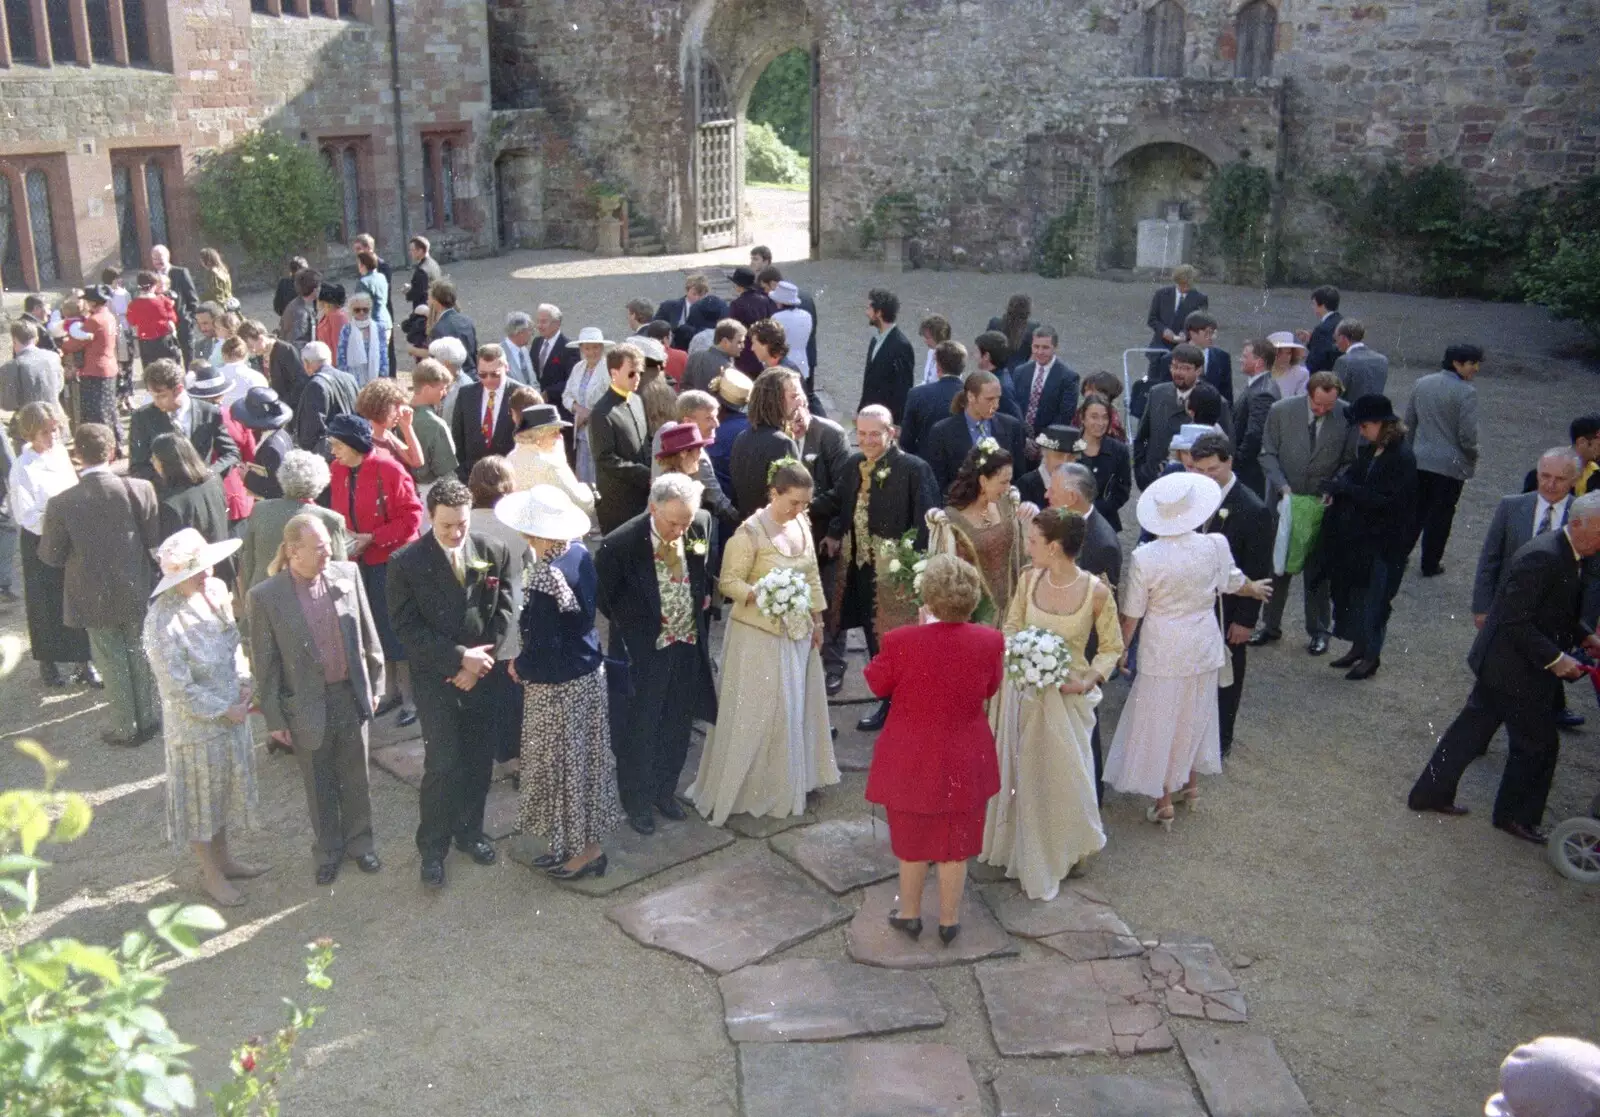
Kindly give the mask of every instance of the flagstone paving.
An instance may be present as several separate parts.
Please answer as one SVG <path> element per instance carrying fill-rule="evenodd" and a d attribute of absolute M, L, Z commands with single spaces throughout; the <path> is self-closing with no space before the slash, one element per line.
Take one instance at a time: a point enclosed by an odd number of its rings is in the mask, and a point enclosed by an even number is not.
<path fill-rule="evenodd" d="M 685 821 L 675 822 L 658 819 L 655 833 L 650 836 L 640 835 L 627 826 L 622 827 L 605 842 L 608 865 L 606 875 L 562 883 L 563 887 L 593 895 L 607 895 L 678 865 L 698 858 L 733 844 L 737 837 L 728 831 L 710 827 L 691 812 Z M 515 835 L 508 844 L 508 854 L 513 861 L 531 868 L 533 859 L 547 851 L 549 845 L 544 838 L 531 835 Z"/>
<path fill-rule="evenodd" d="M 796 959 L 750 966 L 719 979 L 729 1039 L 735 1042 L 773 1042 L 834 1039 L 941 1026 L 947 1016 L 931 984 L 920 975 L 837 961 Z"/>
<path fill-rule="evenodd" d="M 898 862 L 890 849 L 886 822 L 873 817 L 857 817 L 826 822 L 774 836 L 769 843 L 773 849 L 793 862 L 833 892 L 842 893 L 898 875 Z"/>
<path fill-rule="evenodd" d="M 891 968 L 911 969 L 957 965 L 995 956 L 1017 954 L 1017 944 L 1007 935 L 978 895 L 969 889 L 963 899 L 960 934 L 948 947 L 942 943 L 937 933 L 938 896 L 935 872 L 929 871 L 920 909 L 925 929 L 917 940 L 887 925 L 888 912 L 898 907 L 898 881 L 888 881 L 868 888 L 846 934 L 848 953 L 858 962 Z"/>
<path fill-rule="evenodd" d="M 1198 1083 L 1211 1117 L 1311 1117 L 1311 1110 L 1289 1070 L 1268 1037 L 1247 1032 L 1210 1030 L 1202 1032 L 1182 1032 L 1179 1037 L 1182 1052 Z"/>
<path fill-rule="evenodd" d="M 739 1048 L 740 1098 L 743 1117 L 981 1117 L 984 1111 L 982 1095 L 965 1056 L 952 1046 L 853 1041 L 835 1044 L 741 1044 Z"/>
<path fill-rule="evenodd" d="M 643 944 L 684 956 L 721 975 L 755 962 L 849 919 L 852 910 L 819 888 L 793 865 L 769 855 L 758 855 L 701 874 L 649 896 L 612 908 L 607 914 L 623 931 Z"/>
<path fill-rule="evenodd" d="M 977 967 L 976 972 L 996 1047 L 1004 1055 L 1052 1055 L 1131 1054 L 1171 1049 L 1174 1041 L 1158 1008 L 1142 959 L 1118 959 L 1075 963 L 1057 960 L 1029 963 L 987 963 Z"/>
<path fill-rule="evenodd" d="M 730 815 L 726 822 L 726 827 L 741 836 L 754 839 L 765 839 L 795 828 L 816 823 L 818 817 L 810 810 L 798 815 L 792 815 L 782 818 L 758 817 L 747 814 Z"/>
<path fill-rule="evenodd" d="M 1246 1001 L 1233 975 L 1209 940 L 1187 939 L 1182 941 L 1162 941 L 1150 953 L 1149 966 L 1157 982 L 1166 984 L 1165 1003 L 1168 1011 L 1174 1015 L 1207 1019 L 1220 1022 L 1241 1023 L 1247 1020 Z"/>
<path fill-rule="evenodd" d="M 1202 1108 L 1188 1083 L 1174 1079 L 1136 1077 L 1129 1075 L 1095 1075 L 1039 1074 L 1007 1069 L 998 1076 L 994 1084 L 999 1103 L 999 1117 L 1206 1117 Z"/>

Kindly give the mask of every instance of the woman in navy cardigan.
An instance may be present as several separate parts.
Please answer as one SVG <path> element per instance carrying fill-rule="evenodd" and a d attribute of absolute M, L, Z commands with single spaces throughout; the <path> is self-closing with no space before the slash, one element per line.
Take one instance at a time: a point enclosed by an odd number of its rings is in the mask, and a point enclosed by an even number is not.
<path fill-rule="evenodd" d="M 590 526 L 587 515 L 557 486 L 539 485 L 505 496 L 495 505 L 495 517 L 527 538 L 531 550 L 524 568 L 524 598 L 520 620 L 521 652 L 512 664 L 512 677 L 522 684 L 525 698 L 521 737 L 521 794 L 518 830 L 548 836 L 550 849 L 533 862 L 558 880 L 604 875 L 608 863 L 600 841 L 623 822 L 608 722 L 605 670 L 596 630 L 597 574 L 591 556 L 578 540 Z"/>
<path fill-rule="evenodd" d="M 929 861 L 938 865 L 939 937 L 946 946 L 957 937 L 967 860 L 982 851 L 987 804 L 1001 788 L 996 748 L 985 705 L 999 690 L 1003 677 L 1004 637 L 996 628 L 968 623 L 982 594 L 982 581 L 974 566 L 954 556 L 938 555 L 929 560 L 922 581 L 923 602 L 939 623 L 905 626 L 883 633 L 881 649 L 864 672 L 873 694 L 891 702 L 886 724 L 876 742 L 865 794 L 866 800 L 885 806 L 892 850 L 899 861 L 899 908 L 888 916 L 890 925 L 916 939 L 922 931 L 920 908 Z"/>

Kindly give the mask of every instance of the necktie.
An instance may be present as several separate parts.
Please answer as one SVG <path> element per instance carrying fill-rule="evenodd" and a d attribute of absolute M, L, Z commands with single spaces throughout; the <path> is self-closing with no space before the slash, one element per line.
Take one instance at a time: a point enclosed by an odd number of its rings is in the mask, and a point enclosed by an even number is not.
<path fill-rule="evenodd" d="M 665 566 L 669 573 L 675 578 L 682 574 L 682 564 L 676 547 L 671 543 L 660 539 L 655 551 L 655 557 Z"/>
<path fill-rule="evenodd" d="M 677 325 L 685 325 L 690 307 L 690 305 L 686 299 L 681 306 Z"/>
<path fill-rule="evenodd" d="M 482 437 L 487 446 L 492 440 L 494 427 L 496 403 L 495 396 L 495 389 L 490 388 L 487 392 L 486 406 L 481 426 Z"/>
<path fill-rule="evenodd" d="M 1037 415 L 1048 370 L 1036 363 L 1026 413 L 1026 426 L 1029 433 L 1037 433 L 1036 422 Z"/>
<path fill-rule="evenodd" d="M 546 338 L 541 345 L 538 370 L 541 375 L 548 361 L 553 342 L 553 339 Z"/>
<path fill-rule="evenodd" d="M 1535 531 L 1535 536 L 1541 535 L 1551 530 L 1554 524 L 1553 520 L 1555 511 L 1555 506 L 1551 504 L 1547 504 L 1542 517 Z"/>
<path fill-rule="evenodd" d="M 1313 416 L 1309 424 L 1308 431 L 1309 445 L 1313 451 L 1316 445 L 1318 433 L 1319 419 Z"/>
<path fill-rule="evenodd" d="M 465 579 L 465 570 L 463 554 L 463 549 L 457 548 L 449 551 L 451 567 L 458 584 L 464 585 Z"/>

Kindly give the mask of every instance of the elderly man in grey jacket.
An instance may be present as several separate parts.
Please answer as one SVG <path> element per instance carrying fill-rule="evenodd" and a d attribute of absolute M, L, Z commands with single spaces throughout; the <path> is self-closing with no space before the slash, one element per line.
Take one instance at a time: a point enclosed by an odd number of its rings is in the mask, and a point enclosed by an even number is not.
<path fill-rule="evenodd" d="M 1418 500 L 1411 547 L 1421 540 L 1420 572 L 1424 578 L 1443 573 L 1441 562 L 1463 485 L 1474 474 L 1478 453 L 1478 421 L 1476 392 L 1472 382 L 1479 370 L 1484 352 L 1476 345 L 1460 344 L 1447 347 L 1440 371 L 1422 377 L 1415 383 L 1404 417 L 1418 470 Z"/>
<path fill-rule="evenodd" d="M 1344 318 L 1335 329 L 1334 341 L 1341 354 L 1335 361 L 1333 371 L 1343 384 L 1345 400 L 1353 401 L 1369 394 L 1381 394 L 1385 392 L 1389 366 L 1388 358 L 1367 346 L 1364 341 L 1365 334 L 1364 325 L 1356 319 Z"/>

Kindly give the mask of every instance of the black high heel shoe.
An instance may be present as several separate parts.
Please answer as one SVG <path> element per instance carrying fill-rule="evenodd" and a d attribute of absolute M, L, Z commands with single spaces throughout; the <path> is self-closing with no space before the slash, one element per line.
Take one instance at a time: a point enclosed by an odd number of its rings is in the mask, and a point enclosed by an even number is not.
<path fill-rule="evenodd" d="M 898 909 L 894 909 L 888 916 L 888 922 L 891 927 L 904 933 L 914 940 L 918 939 L 923 929 L 923 924 L 920 917 L 909 918 L 902 918 L 898 916 Z"/>
<path fill-rule="evenodd" d="M 960 929 L 960 923 L 949 925 L 939 924 L 938 929 L 939 937 L 943 945 L 948 946 L 955 940 L 959 933 Z"/>
<path fill-rule="evenodd" d="M 1376 674 L 1381 664 L 1379 659 L 1364 659 L 1357 662 L 1345 676 L 1346 679 L 1358 681 L 1367 679 Z"/>
<path fill-rule="evenodd" d="M 1336 669 L 1348 669 L 1360 662 L 1363 654 L 1353 646 L 1346 654 L 1329 662 L 1328 667 Z"/>
<path fill-rule="evenodd" d="M 607 856 L 603 853 L 577 869 L 569 870 L 557 865 L 546 870 L 547 875 L 553 879 L 564 881 L 573 881 L 590 876 L 599 877 L 604 876 L 607 868 Z"/>
<path fill-rule="evenodd" d="M 563 864 L 567 859 L 548 853 L 535 856 L 531 863 L 535 867 L 541 869 L 548 869 Z"/>

